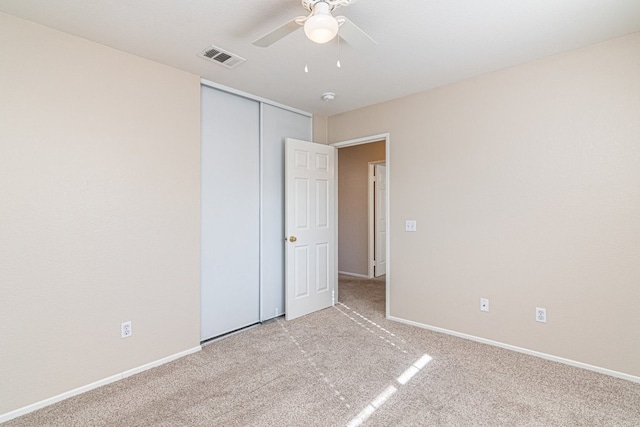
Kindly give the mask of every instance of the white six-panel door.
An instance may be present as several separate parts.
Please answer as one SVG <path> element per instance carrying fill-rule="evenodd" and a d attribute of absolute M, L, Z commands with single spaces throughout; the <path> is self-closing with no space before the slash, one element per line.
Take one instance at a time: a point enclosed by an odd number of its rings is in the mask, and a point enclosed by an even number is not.
<path fill-rule="evenodd" d="M 335 243 L 336 231 L 335 204 L 335 148 L 330 146 L 287 138 L 285 152 L 285 279 L 286 320 L 290 320 L 333 305 L 333 299 L 337 277 L 336 268 L 336 247 Z"/>

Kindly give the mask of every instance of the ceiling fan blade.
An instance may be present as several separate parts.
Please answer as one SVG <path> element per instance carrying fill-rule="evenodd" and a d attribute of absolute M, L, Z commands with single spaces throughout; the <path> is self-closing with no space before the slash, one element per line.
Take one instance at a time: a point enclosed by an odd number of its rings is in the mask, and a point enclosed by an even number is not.
<path fill-rule="evenodd" d="M 338 7 L 345 6 L 349 6 L 357 2 L 359 0 L 330 0 L 329 3 Z"/>
<path fill-rule="evenodd" d="M 300 28 L 302 24 L 299 24 L 300 18 L 304 17 L 299 17 L 290 21 L 278 28 L 269 33 L 257 40 L 253 42 L 253 45 L 260 47 L 267 47 L 271 45 Z"/>
<path fill-rule="evenodd" d="M 356 48 L 361 49 L 371 48 L 373 46 L 377 45 L 377 42 L 356 25 L 347 18 L 343 16 L 335 17 L 341 24 L 339 30 L 339 36 L 349 44 Z"/>

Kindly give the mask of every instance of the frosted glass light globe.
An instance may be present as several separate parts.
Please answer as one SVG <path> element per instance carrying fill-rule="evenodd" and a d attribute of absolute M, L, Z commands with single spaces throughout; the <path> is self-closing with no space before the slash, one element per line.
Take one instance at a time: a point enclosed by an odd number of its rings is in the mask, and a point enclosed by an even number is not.
<path fill-rule="evenodd" d="M 314 15 L 307 19 L 304 25 L 304 30 L 307 37 L 316 43 L 321 44 L 325 43 L 333 39 L 337 35 L 339 26 L 338 22 L 330 13 L 329 5 L 324 2 L 320 2 L 315 5 L 314 11 Z"/>

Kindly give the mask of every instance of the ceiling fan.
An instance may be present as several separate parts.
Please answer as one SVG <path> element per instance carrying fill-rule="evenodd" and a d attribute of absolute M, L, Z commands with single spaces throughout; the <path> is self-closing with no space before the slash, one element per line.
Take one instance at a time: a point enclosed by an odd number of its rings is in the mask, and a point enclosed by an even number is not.
<path fill-rule="evenodd" d="M 360 48 L 377 44 L 373 39 L 347 18 L 343 16 L 334 17 L 332 12 L 341 6 L 349 6 L 358 0 L 301 0 L 302 6 L 310 13 L 306 16 L 300 16 L 288 22 L 252 43 L 259 47 L 268 47 L 303 26 L 306 36 L 311 40 L 320 44 L 325 43 L 333 39 L 337 34 L 350 45 Z"/>

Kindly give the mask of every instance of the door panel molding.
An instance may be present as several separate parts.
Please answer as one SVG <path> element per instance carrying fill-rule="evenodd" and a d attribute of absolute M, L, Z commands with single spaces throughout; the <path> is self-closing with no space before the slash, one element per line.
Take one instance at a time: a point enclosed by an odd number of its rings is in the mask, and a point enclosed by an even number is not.
<path fill-rule="evenodd" d="M 285 312 L 287 321 L 333 305 L 334 287 L 337 281 L 336 244 L 335 236 L 336 222 L 336 206 L 335 201 L 336 185 L 335 148 L 321 144 L 287 138 L 285 144 Z M 299 255 L 304 251 L 304 256 Z"/>

